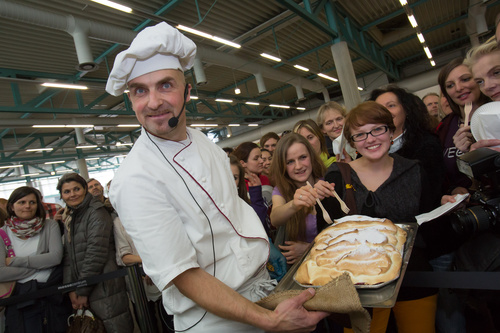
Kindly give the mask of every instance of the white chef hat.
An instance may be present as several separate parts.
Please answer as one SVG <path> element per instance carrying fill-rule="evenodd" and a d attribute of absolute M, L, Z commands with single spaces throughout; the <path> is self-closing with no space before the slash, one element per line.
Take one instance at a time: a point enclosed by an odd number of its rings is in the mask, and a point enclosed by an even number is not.
<path fill-rule="evenodd" d="M 194 42 L 175 29 L 163 21 L 155 26 L 146 28 L 137 34 L 128 49 L 119 53 L 116 58 L 106 86 L 106 91 L 110 94 L 116 96 L 122 95 L 128 82 L 133 79 L 144 74 L 163 69 L 177 69 L 184 71 L 192 67 L 196 53 L 196 46 Z"/>

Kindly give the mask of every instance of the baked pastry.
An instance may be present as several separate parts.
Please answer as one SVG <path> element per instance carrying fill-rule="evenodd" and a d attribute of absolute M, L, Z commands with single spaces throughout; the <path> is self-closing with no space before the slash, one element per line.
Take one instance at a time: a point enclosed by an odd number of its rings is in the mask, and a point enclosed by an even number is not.
<path fill-rule="evenodd" d="M 318 234 L 308 255 L 296 272 L 295 279 L 298 283 L 305 285 L 321 286 L 326 284 L 333 279 L 341 275 L 344 271 L 348 272 L 354 284 L 364 284 L 373 285 L 397 279 L 401 268 L 403 251 L 406 240 L 406 232 L 401 228 L 387 219 L 381 219 L 358 215 L 351 215 L 335 221 L 335 223 Z"/>

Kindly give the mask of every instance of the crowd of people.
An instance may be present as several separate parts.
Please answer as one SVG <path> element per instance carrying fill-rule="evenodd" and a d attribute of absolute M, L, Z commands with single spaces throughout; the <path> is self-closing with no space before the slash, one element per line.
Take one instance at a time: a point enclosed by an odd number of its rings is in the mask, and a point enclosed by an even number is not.
<path fill-rule="evenodd" d="M 15 256 L 8 256 L 7 247 L 1 245 L 0 282 L 17 281 L 13 295 L 21 295 L 50 286 L 68 283 L 117 270 L 120 266 L 142 264 L 144 268 L 144 285 L 150 313 L 154 314 L 156 332 L 172 332 L 173 328 L 195 332 L 311 331 L 328 316 L 326 312 L 305 310 L 302 305 L 316 293 L 311 289 L 280 303 L 274 311 L 266 310 L 253 303 L 271 292 L 282 275 L 275 275 L 276 265 L 282 265 L 284 271 L 299 260 L 318 233 L 328 225 L 318 205 L 320 199 L 332 219 L 347 215 L 333 196 L 334 189 L 349 204 L 350 213 L 386 218 L 398 223 L 415 222 L 415 216 L 455 200 L 454 194 L 473 194 L 472 179 L 459 172 L 456 161 L 464 153 L 484 147 L 499 150 L 500 139 L 474 141 L 469 122 L 475 111 L 484 104 L 500 100 L 500 51 L 494 38 L 469 50 L 466 59 L 455 59 L 442 68 L 438 77 L 439 91 L 419 97 L 396 85 L 389 85 L 372 91 L 368 100 L 348 111 L 335 101 L 319 107 L 316 121 L 310 119 L 298 121 L 286 134 L 266 133 L 258 143 L 247 142 L 221 150 L 199 132 L 186 127 L 185 104 L 189 99 L 190 85 L 185 83 L 183 72 L 193 65 L 196 48 L 193 42 L 163 22 L 140 32 L 129 48 L 117 56 L 107 87 L 109 94 L 120 95 L 127 87 L 133 108 L 143 127 L 142 134 L 110 185 L 108 199 L 100 182 L 74 173 L 65 174 L 58 180 L 57 189 L 65 207 L 44 203 L 40 191 L 30 186 L 19 187 L 5 200 L 0 200 L 0 220 L 2 229 L 10 240 Z M 104 323 L 107 332 L 132 332 L 136 299 L 129 305 L 127 279 L 119 278 L 88 286 L 80 286 L 66 295 L 58 294 L 7 306 L 5 312 L 5 332 L 65 332 L 67 316 L 75 309 L 91 308 Z M 470 328 L 469 313 L 476 310 L 454 291 L 402 286 L 393 309 L 372 309 L 371 332 L 465 332 Z M 451 270 L 463 243 L 437 240 L 450 237 L 446 216 L 420 226 L 407 271 Z M 489 323 L 486 329 L 500 330 L 500 322 L 490 310 L 496 306 L 488 302 L 482 315 Z M 325 325 L 320 332 L 335 332 L 335 325 Z"/>

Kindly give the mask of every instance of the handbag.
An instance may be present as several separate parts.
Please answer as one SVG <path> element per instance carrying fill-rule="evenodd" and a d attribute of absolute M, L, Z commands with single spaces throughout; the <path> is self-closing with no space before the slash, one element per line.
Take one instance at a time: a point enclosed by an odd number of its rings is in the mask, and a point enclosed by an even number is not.
<path fill-rule="evenodd" d="M 10 297 L 14 289 L 16 282 L 17 281 L 9 281 L 7 282 L 1 282 L 0 285 L 0 298 L 6 298 Z M 0 235 L 2 238 L 5 245 L 7 257 L 14 257 L 15 255 L 14 250 L 13 252 L 12 244 L 5 230 L 1 229 L 0 230 Z M 0 307 L 0 311 L 1 311 L 5 308 L 4 307 Z"/>
<path fill-rule="evenodd" d="M 76 309 L 73 314 L 68 317 L 68 328 L 66 333 L 106 333 L 106 330 L 104 326 L 103 321 L 96 316 L 90 308 Z"/>

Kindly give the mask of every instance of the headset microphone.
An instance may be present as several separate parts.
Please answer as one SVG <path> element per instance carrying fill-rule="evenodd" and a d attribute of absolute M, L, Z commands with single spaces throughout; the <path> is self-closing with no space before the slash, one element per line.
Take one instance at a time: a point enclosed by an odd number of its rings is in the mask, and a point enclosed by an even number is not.
<path fill-rule="evenodd" d="M 175 128 L 178 124 L 180 116 L 181 116 L 185 106 L 188 92 L 188 84 L 186 84 L 184 94 L 184 99 L 182 107 L 180 112 L 178 116 L 175 116 L 170 119 L 169 118 L 168 124 L 170 128 Z"/>

